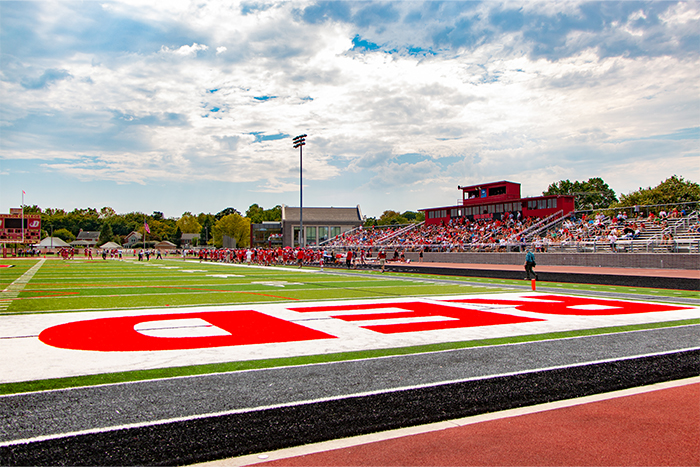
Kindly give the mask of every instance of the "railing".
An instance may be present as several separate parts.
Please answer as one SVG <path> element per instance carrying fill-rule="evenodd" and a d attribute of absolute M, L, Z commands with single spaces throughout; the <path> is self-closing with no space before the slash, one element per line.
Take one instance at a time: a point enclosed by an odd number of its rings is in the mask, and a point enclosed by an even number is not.
<path fill-rule="evenodd" d="M 422 249 L 427 252 L 522 252 L 529 247 L 538 252 L 604 253 L 614 253 L 700 253 L 700 237 L 687 239 L 658 241 L 654 240 L 618 240 L 611 243 L 607 238 L 594 240 L 550 242 L 545 241 L 523 242 L 504 241 L 483 243 L 427 242 L 408 242 L 397 245 L 384 246 L 373 244 L 356 244 L 349 246 L 335 246 L 333 250 L 362 249 L 380 249 L 397 250 L 409 252 L 417 252 Z"/>
<path fill-rule="evenodd" d="M 526 240 L 531 239 L 535 235 L 543 230 L 550 220 L 555 219 L 559 216 L 563 215 L 563 210 L 560 210 L 555 213 L 547 217 L 542 219 L 535 224 L 520 232 L 517 235 Z"/>
<path fill-rule="evenodd" d="M 401 228 L 401 229 L 386 236 L 379 238 L 376 243 L 379 244 L 383 244 L 387 243 L 394 238 L 404 234 L 407 232 L 423 225 L 424 221 L 414 224 L 410 224 L 405 227 Z"/>
<path fill-rule="evenodd" d="M 399 224 L 397 225 L 379 225 L 367 228 L 368 227 L 360 226 L 342 233 L 329 239 L 319 243 L 317 247 L 333 247 L 331 243 L 342 239 L 351 237 L 357 233 L 365 231 L 367 232 L 371 232 L 375 230 L 387 230 L 402 227 L 396 232 L 392 232 L 376 239 L 374 243 L 375 244 L 384 240 L 382 239 L 388 238 L 400 231 L 404 231 L 418 224 Z"/>

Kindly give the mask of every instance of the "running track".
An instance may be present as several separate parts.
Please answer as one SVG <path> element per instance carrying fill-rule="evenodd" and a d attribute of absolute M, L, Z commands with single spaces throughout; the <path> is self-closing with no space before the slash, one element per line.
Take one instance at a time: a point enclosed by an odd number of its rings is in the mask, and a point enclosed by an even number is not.
<path fill-rule="evenodd" d="M 685 380 L 556 403 L 396 431 L 213 462 L 205 465 L 213 467 L 252 465 L 273 466 L 463 466 L 499 465 L 528 466 L 532 465 L 693 466 L 700 464 L 700 378 Z"/>

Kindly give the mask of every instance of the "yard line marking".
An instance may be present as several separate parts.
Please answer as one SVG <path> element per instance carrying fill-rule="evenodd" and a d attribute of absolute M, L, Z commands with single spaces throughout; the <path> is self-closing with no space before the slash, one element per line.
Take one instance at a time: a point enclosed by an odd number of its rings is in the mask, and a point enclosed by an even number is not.
<path fill-rule="evenodd" d="M 6 311 L 14 299 L 16 299 L 29 282 L 42 266 L 46 260 L 42 257 L 37 263 L 4 289 L 0 294 L 0 313 Z"/>

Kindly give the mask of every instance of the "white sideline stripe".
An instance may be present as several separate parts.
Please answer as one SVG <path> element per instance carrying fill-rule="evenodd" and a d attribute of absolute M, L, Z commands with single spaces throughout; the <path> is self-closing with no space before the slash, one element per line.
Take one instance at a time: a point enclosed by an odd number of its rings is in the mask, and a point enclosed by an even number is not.
<path fill-rule="evenodd" d="M 408 436 L 433 432 L 480 423 L 570 407 L 662 390 L 700 383 L 700 376 L 686 379 L 660 383 L 651 385 L 582 397 L 578 398 L 507 410 L 429 424 L 328 441 L 290 448 L 196 464 L 192 465 L 206 467 L 238 467 L 318 453 L 400 438 Z"/>
<path fill-rule="evenodd" d="M 224 416 L 242 413 L 248 413 L 280 408 L 308 405 L 325 402 L 397 392 L 428 388 L 473 381 L 490 379 L 562 369 L 580 367 L 604 363 L 628 360 L 647 357 L 667 355 L 694 350 L 700 350 L 700 346 L 666 352 L 646 354 L 587 362 L 570 365 L 566 365 L 522 371 L 468 378 L 459 380 L 443 381 L 420 385 L 410 386 L 381 390 L 363 392 L 330 397 L 257 407 L 237 409 L 196 415 L 128 424 L 40 436 L 22 439 L 0 442 L 0 447 L 4 447 L 89 434 L 103 433 L 127 429 L 138 428 Z"/>

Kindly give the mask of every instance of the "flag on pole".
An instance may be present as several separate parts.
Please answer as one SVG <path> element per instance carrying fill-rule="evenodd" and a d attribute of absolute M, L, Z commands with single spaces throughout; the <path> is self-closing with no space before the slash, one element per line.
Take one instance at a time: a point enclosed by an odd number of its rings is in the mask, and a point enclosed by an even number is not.
<path fill-rule="evenodd" d="M 144 227 L 145 231 L 149 234 L 151 233 L 150 229 L 146 221 L 144 223 Z"/>

